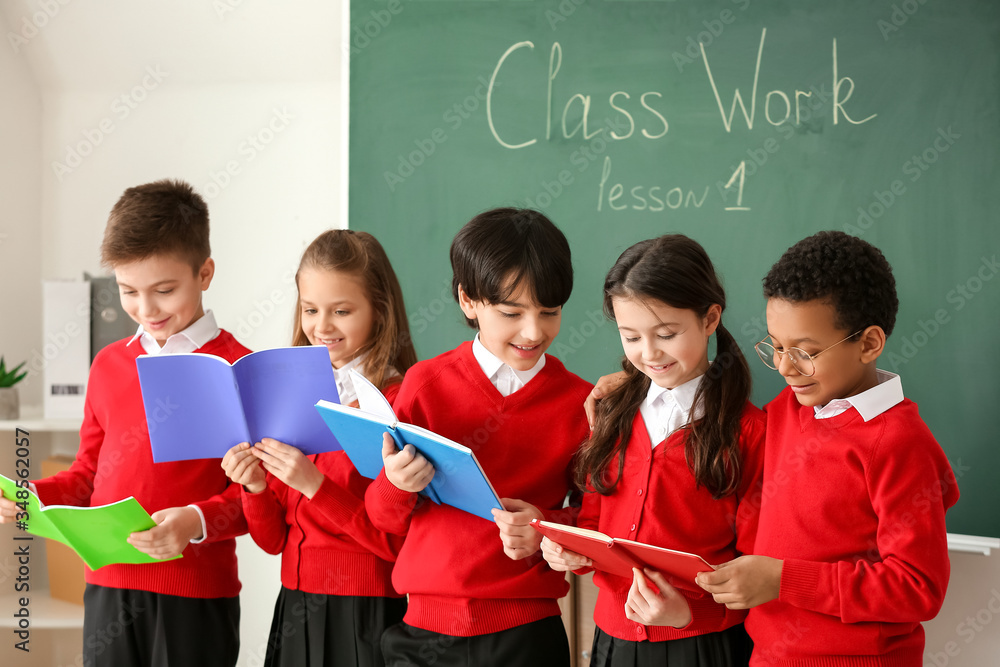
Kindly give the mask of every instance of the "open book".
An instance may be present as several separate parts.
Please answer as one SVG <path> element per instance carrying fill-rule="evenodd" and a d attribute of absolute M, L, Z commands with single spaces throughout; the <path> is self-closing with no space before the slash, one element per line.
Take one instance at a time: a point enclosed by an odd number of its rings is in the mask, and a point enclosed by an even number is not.
<path fill-rule="evenodd" d="M 308 454 L 338 450 L 339 446 L 313 407 L 317 400 L 339 401 L 328 350 L 320 345 L 270 349 L 248 354 L 231 365 L 220 357 L 201 353 L 169 354 L 137 357 L 137 366 L 154 462 L 162 462 L 223 457 L 230 448 L 242 442 L 256 443 L 267 436 L 293 446 Z"/>
<path fill-rule="evenodd" d="M 468 448 L 426 429 L 398 421 L 389 403 L 374 385 L 358 372 L 351 371 L 352 379 L 358 396 L 359 408 L 351 408 L 321 400 L 315 406 L 345 452 L 361 475 L 374 479 L 383 467 L 381 454 L 383 433 L 390 433 L 400 449 L 410 443 L 435 467 L 435 474 L 425 492 L 436 503 L 443 503 L 492 521 L 491 508 L 504 509 L 497 494 L 472 451 Z"/>
<path fill-rule="evenodd" d="M 591 559 L 594 568 L 607 573 L 629 578 L 633 577 L 632 568 L 647 568 L 666 574 L 674 586 L 698 592 L 704 592 L 693 582 L 698 572 L 713 571 L 713 567 L 697 555 L 655 546 L 621 538 L 613 538 L 597 531 L 533 519 L 531 525 L 543 535 L 567 549 Z"/>
<path fill-rule="evenodd" d="M 12 480 L 0 474 L 0 488 L 5 498 L 26 503 L 27 518 L 23 519 L 27 533 L 58 541 L 72 548 L 90 569 L 95 570 L 110 564 L 138 564 L 162 562 L 169 559 L 158 560 L 141 552 L 125 541 L 131 533 L 146 530 L 156 525 L 144 508 L 132 497 L 108 505 L 93 507 L 82 507 L 58 505 L 42 506 L 38 497 L 29 490 L 19 486 Z M 19 492 L 28 496 L 23 500 L 18 496 Z"/>

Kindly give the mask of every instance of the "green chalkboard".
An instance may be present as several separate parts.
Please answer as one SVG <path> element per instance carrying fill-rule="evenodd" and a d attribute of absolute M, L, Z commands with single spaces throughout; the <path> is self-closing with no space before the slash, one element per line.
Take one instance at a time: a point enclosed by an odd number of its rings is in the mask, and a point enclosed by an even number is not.
<path fill-rule="evenodd" d="M 1000 537 L 1000 299 L 997 159 L 1000 155 L 1000 5 L 993 0 L 932 2 L 922 0 L 789 2 L 678 0 L 672 2 L 591 0 L 354 1 L 350 11 L 350 227 L 372 232 L 383 242 L 401 278 L 418 353 L 426 359 L 471 336 L 450 296 L 448 246 L 455 232 L 477 212 L 500 205 L 532 206 L 545 211 L 566 234 L 573 248 L 576 282 L 553 353 L 590 381 L 616 368 L 622 351 L 615 331 L 599 314 L 603 275 L 624 248 L 636 241 L 669 232 L 687 233 L 705 246 L 725 279 L 730 305 L 724 319 L 743 346 L 754 372 L 756 404 L 764 404 L 784 383 L 755 359 L 751 345 L 765 335 L 760 278 L 789 245 L 820 229 L 842 229 L 873 242 L 885 252 L 897 275 L 902 308 L 881 367 L 901 373 L 904 387 L 948 454 L 961 483 L 962 499 L 948 517 L 951 532 Z"/>

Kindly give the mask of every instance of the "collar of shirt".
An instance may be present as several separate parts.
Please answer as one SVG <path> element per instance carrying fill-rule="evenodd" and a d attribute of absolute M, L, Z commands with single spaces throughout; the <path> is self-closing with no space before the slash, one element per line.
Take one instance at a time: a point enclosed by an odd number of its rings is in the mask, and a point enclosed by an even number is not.
<path fill-rule="evenodd" d="M 666 389 L 651 382 L 646 398 L 639 407 L 652 444 L 654 448 L 674 431 L 693 420 L 703 416 L 703 408 L 699 405 L 692 418 L 692 409 L 695 396 L 704 374 L 672 389 Z"/>
<path fill-rule="evenodd" d="M 194 352 L 219 335 L 220 331 L 213 314 L 211 310 L 206 310 L 203 316 L 194 322 L 182 331 L 170 336 L 161 348 L 158 343 L 152 335 L 146 332 L 140 324 L 137 331 L 126 345 L 130 345 L 138 339 L 145 353 L 150 355 L 165 354 L 187 353 Z"/>
<path fill-rule="evenodd" d="M 366 355 L 360 355 L 340 368 L 333 368 L 333 372 L 337 388 L 340 404 L 347 405 L 357 400 L 357 394 L 349 372 L 353 369 L 356 369 L 363 374 L 363 368 L 362 363 Z"/>
<path fill-rule="evenodd" d="M 486 348 L 481 342 L 478 333 L 473 343 L 473 353 L 481 369 L 486 376 L 502 395 L 506 397 L 522 388 L 541 371 L 545 364 L 545 354 L 543 354 L 533 368 L 526 371 L 519 371 L 512 368 L 503 362 Z"/>
<path fill-rule="evenodd" d="M 854 407 L 866 422 L 876 417 L 902 401 L 904 397 L 899 375 L 878 369 L 876 386 L 857 395 L 842 399 L 834 399 L 824 406 L 814 406 L 814 412 L 815 418 L 820 419 L 832 418 Z"/>

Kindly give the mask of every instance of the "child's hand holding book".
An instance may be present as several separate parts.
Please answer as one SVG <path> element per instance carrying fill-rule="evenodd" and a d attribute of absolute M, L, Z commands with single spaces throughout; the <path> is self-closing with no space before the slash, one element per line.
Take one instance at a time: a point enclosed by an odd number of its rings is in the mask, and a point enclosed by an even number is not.
<path fill-rule="evenodd" d="M 22 511 L 16 504 L 14 500 L 6 498 L 0 490 L 0 524 L 13 523 L 18 515 Z"/>
<path fill-rule="evenodd" d="M 520 560 L 532 555 L 538 550 L 542 535 L 531 526 L 532 519 L 540 520 L 544 519 L 542 512 L 535 506 L 522 500 L 516 499 L 503 498 L 501 501 L 506 510 L 492 509 L 495 522 L 499 528 L 501 540 L 504 546 L 504 553 L 513 560 Z"/>
<path fill-rule="evenodd" d="M 720 564 L 711 572 L 704 572 L 697 576 L 696 583 L 713 596 L 715 601 L 732 609 L 749 609 L 778 598 L 780 589 L 783 560 L 759 555 L 744 555 L 726 563 Z"/>
<path fill-rule="evenodd" d="M 397 449 L 395 441 L 389 433 L 383 433 L 382 457 L 386 476 L 393 485 L 402 490 L 414 493 L 418 493 L 424 490 L 433 478 L 435 471 L 432 464 L 410 444 L 405 445 L 402 450 Z"/>
<path fill-rule="evenodd" d="M 593 564 L 590 558 L 564 548 L 559 544 L 547 537 L 543 537 L 540 546 L 543 556 L 546 561 L 553 570 L 560 571 L 574 571 L 592 566 Z"/>
<path fill-rule="evenodd" d="M 673 587 L 662 573 L 646 568 L 641 571 L 637 568 L 633 568 L 633 580 L 625 606 L 625 615 L 629 620 L 649 626 L 668 626 L 676 628 L 682 628 L 691 622 L 692 616 L 689 605 L 684 596 Z"/>
<path fill-rule="evenodd" d="M 178 557 L 190 542 L 202 538 L 202 523 L 199 511 L 190 506 L 170 508 L 158 511 L 150 515 L 152 519 L 157 525 L 147 530 L 130 534 L 126 541 L 138 550 L 157 560 L 166 560 Z"/>
<path fill-rule="evenodd" d="M 313 461 L 306 456 L 302 451 L 295 447 L 271 438 L 265 438 L 250 450 L 253 457 L 260 462 L 264 469 L 289 487 L 298 491 L 310 499 L 317 493 L 325 478 Z"/>
<path fill-rule="evenodd" d="M 256 494 L 263 492 L 266 487 L 266 475 L 260 464 L 259 460 L 253 454 L 253 448 L 247 441 L 233 447 L 227 451 L 222 460 L 221 465 L 229 479 L 233 482 L 242 485 L 249 493 Z"/>

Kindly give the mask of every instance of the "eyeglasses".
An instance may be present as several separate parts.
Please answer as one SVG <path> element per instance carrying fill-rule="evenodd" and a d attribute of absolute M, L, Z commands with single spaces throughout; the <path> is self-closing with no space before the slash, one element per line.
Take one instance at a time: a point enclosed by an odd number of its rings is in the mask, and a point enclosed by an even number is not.
<path fill-rule="evenodd" d="M 820 351 L 812 355 L 797 347 L 791 347 L 786 350 L 778 350 L 771 344 L 763 340 L 755 344 L 755 350 L 762 361 L 769 369 L 778 370 L 781 355 L 788 354 L 790 360 L 795 369 L 803 376 L 812 377 L 816 371 L 814 360 L 821 354 L 863 332 L 864 328 Z"/>

